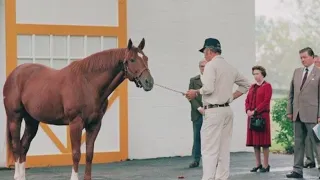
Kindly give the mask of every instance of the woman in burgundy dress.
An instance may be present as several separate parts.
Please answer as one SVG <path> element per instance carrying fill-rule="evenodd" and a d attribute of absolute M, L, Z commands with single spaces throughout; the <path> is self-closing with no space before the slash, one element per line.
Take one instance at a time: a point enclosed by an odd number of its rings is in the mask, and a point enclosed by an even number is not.
<path fill-rule="evenodd" d="M 260 168 L 260 172 L 269 172 L 270 168 L 268 160 L 269 160 L 269 148 L 271 145 L 270 119 L 270 104 L 272 93 L 272 85 L 264 80 L 266 76 L 266 71 L 264 67 L 260 66 L 254 66 L 252 69 L 252 73 L 256 82 L 256 83 L 251 86 L 247 95 L 245 103 L 245 107 L 246 113 L 248 117 L 247 135 L 246 146 L 250 146 L 254 147 L 254 149 L 256 160 L 256 166 L 250 172 L 257 172 Z M 265 130 L 260 132 L 253 130 L 249 128 L 250 118 L 254 115 L 265 119 Z M 261 147 L 263 150 L 264 161 L 263 164 L 261 162 Z"/>

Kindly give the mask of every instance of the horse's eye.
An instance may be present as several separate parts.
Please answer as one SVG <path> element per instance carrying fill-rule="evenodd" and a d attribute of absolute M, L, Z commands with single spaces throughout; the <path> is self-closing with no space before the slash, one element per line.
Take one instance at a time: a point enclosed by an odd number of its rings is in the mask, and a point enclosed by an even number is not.
<path fill-rule="evenodd" d="M 135 59 L 132 59 L 129 61 L 134 62 L 135 62 Z"/>

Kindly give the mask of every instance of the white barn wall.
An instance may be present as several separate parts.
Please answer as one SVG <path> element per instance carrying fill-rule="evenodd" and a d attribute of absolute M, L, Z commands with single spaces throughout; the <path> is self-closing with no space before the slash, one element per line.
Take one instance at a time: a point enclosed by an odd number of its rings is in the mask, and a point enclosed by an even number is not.
<path fill-rule="evenodd" d="M 3 87 L 6 77 L 6 65 L 5 38 L 5 17 L 4 4 L 4 0 L 0 0 L 0 167 L 1 167 L 5 166 L 6 160 L 6 118 L 5 111 L 3 103 Z"/>
<path fill-rule="evenodd" d="M 56 0 L 52 1 L 44 0 L 34 0 L 30 1 L 22 0 L 16 0 L 17 15 L 16 15 L 17 23 L 36 24 L 48 24 L 71 25 L 110 26 L 118 26 L 118 0 L 95 0 L 94 2 L 85 0 Z M 36 7 L 42 7 L 40 8 L 34 8 Z"/>
<path fill-rule="evenodd" d="M 255 62 L 255 21 L 254 0 L 231 1 L 209 0 L 198 1 L 188 0 L 165 0 L 160 1 L 136 0 L 128 2 L 128 38 L 133 38 L 135 45 L 145 36 L 146 40 L 145 52 L 149 57 L 149 66 L 156 82 L 181 91 L 187 91 L 189 78 L 198 74 L 198 61 L 204 57 L 198 50 L 203 46 L 204 39 L 208 37 L 215 37 L 221 40 L 223 56 L 242 73 L 251 79 L 251 67 Z M 188 101 L 181 95 L 156 87 L 150 92 L 146 93 L 136 88 L 134 84 L 130 83 L 129 90 L 129 158 L 153 158 L 167 156 L 190 155 L 192 146 L 192 124 L 190 120 L 190 106 Z M 246 116 L 244 112 L 244 96 L 232 103 L 235 117 L 231 151 L 251 151 L 251 148 L 245 148 L 246 128 Z"/>
<path fill-rule="evenodd" d="M 149 57 L 149 65 L 156 82 L 185 92 L 188 88 L 189 78 L 198 74 L 198 61 L 204 57 L 198 50 L 203 44 L 204 39 L 208 37 L 216 37 L 222 42 L 223 56 L 249 78 L 251 78 L 250 68 L 255 63 L 254 29 L 254 0 L 232 1 L 204 0 L 200 3 L 192 0 L 178 0 L 174 1 L 166 0 L 159 1 L 137 0 L 127 0 L 128 38 L 132 38 L 136 46 L 140 41 L 142 37 L 146 38 L 145 52 Z M 129 83 L 129 158 L 149 158 L 191 154 L 192 140 L 192 125 L 190 119 L 190 104 L 183 96 L 155 87 L 153 91 L 146 93 L 141 89 L 137 89 L 133 83 Z M 118 19 L 117 0 L 98 0 L 93 3 L 89 3 L 84 0 L 71 0 L 67 2 L 60 0 L 53 2 L 35 0 L 27 3 L 23 0 L 17 0 L 17 23 L 40 24 L 94 25 L 118 26 Z M 2 121 L 0 121 L 0 166 L 5 166 L 6 154 L 5 127 L 5 114 L 3 104 L 2 91 L 5 78 L 5 54 L 4 13 L 3 0 L 0 0 L 0 85 L 1 89 L 0 102 L 0 114 Z M 245 99 L 241 98 L 232 104 L 235 113 L 234 130 L 232 145 L 232 151 L 252 150 L 245 147 L 245 137 L 246 123 L 243 104 Z M 118 139 L 118 123 L 112 120 L 99 135 L 96 151 L 110 151 L 118 149 L 118 141 L 106 140 L 106 136 Z M 58 153 L 57 149 L 53 147 L 50 140 L 40 129 L 32 144 L 29 154 L 37 154 Z M 18 36 L 18 45 L 24 45 L 25 49 L 30 49 L 29 36 Z M 118 110 L 115 103 L 113 109 L 106 114 L 105 121 L 117 118 Z M 48 37 L 44 36 L 36 37 L 35 42 L 39 47 L 46 48 Z M 65 128 L 54 126 L 53 130 L 61 140 L 66 134 Z M 115 39 L 106 40 L 106 46 L 110 48 L 116 46 Z M 63 47 L 65 37 L 57 37 L 53 41 L 63 43 L 58 47 Z M 81 56 L 86 54 L 82 48 L 77 50 L 75 45 L 75 52 L 81 52 L 77 56 Z M 48 49 L 41 49 L 41 55 L 47 56 Z M 98 51 L 100 46 L 94 43 L 87 47 L 95 47 Z M 41 151 L 38 147 L 47 147 L 46 151 Z M 26 61 L 29 56 L 21 52 Z M 72 2 L 78 5 L 71 8 Z M 95 42 L 95 39 L 89 39 L 88 42 Z M 85 8 L 86 16 L 81 13 Z M 46 6 L 52 9 L 42 8 Z M 68 15 L 67 12 L 74 15 Z"/>

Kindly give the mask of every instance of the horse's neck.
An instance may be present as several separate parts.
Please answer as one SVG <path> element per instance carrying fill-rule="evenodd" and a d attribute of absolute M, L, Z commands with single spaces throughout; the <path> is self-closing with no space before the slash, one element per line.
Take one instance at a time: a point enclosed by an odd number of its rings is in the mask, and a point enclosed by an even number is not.
<path fill-rule="evenodd" d="M 113 91 L 123 82 L 125 78 L 124 77 L 124 72 L 123 71 L 119 72 L 116 76 L 117 77 L 114 77 L 112 81 L 109 85 L 103 92 L 102 96 L 100 96 L 102 101 L 104 102 Z"/>
<path fill-rule="evenodd" d="M 122 71 L 119 71 L 119 72 L 112 74 L 111 74 L 107 72 L 99 74 L 93 75 L 87 75 L 87 78 L 90 83 L 99 94 L 101 96 L 107 96 L 112 93 L 114 89 L 116 89 L 119 85 L 124 79 L 124 75 Z M 107 93 L 108 95 L 105 94 Z"/>
<path fill-rule="evenodd" d="M 124 58 L 124 49 L 118 49 L 116 50 L 104 51 L 88 57 L 81 61 L 77 62 L 72 69 L 79 69 L 80 73 L 84 75 L 86 79 L 93 87 L 101 98 L 104 99 L 108 97 L 124 80 L 124 74 L 122 70 L 121 63 Z"/>

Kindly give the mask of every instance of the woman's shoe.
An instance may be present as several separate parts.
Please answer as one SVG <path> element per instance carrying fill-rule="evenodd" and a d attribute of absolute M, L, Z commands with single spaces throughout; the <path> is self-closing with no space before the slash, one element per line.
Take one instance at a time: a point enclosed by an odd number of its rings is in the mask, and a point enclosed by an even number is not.
<path fill-rule="evenodd" d="M 250 170 L 250 172 L 258 172 L 256 171 L 262 168 L 262 165 L 257 166 L 259 167 L 255 167 Z"/>
<path fill-rule="evenodd" d="M 268 165 L 267 168 L 262 167 L 260 170 L 260 172 L 269 172 L 270 170 L 270 165 Z"/>

